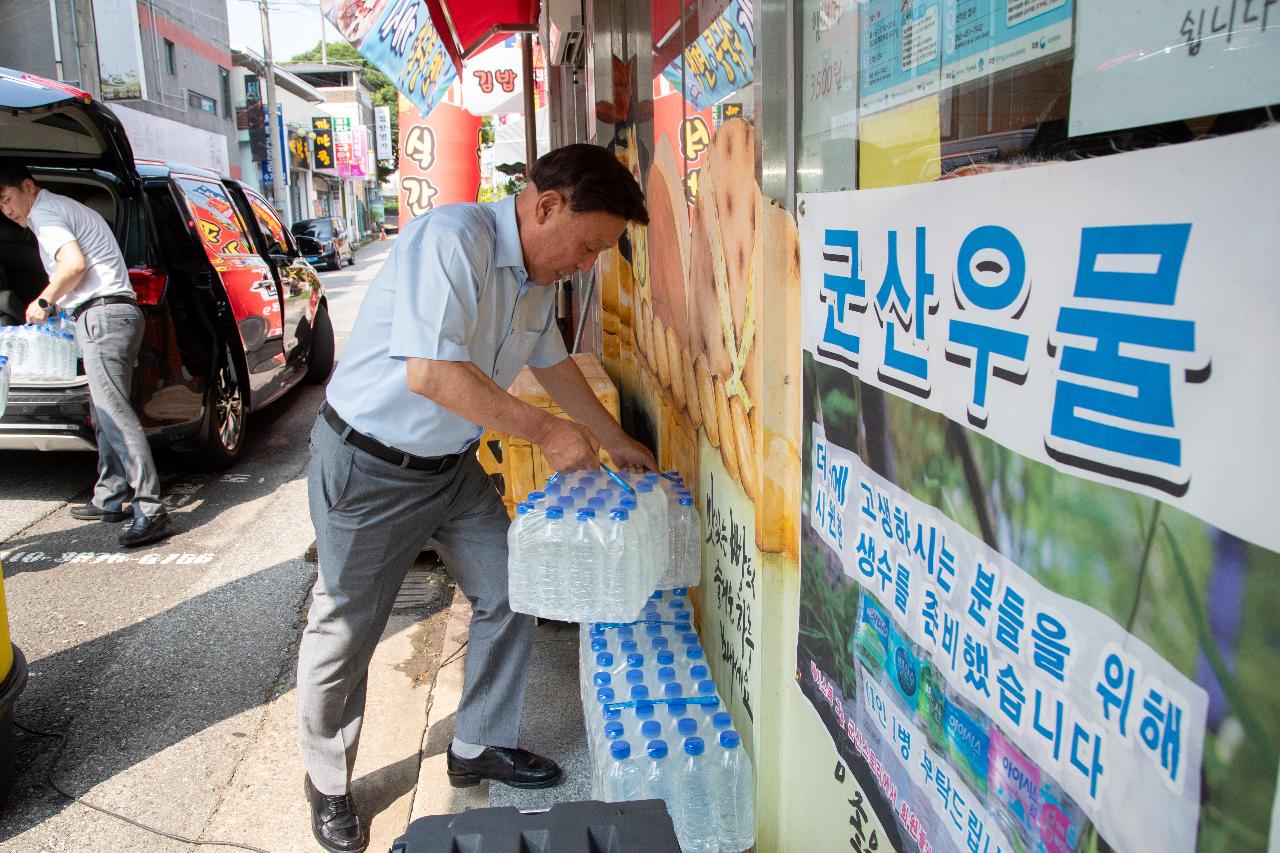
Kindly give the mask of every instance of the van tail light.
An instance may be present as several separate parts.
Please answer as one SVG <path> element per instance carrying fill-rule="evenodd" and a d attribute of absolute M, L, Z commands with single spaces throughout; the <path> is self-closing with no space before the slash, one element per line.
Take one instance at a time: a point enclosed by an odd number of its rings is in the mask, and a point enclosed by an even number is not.
<path fill-rule="evenodd" d="M 131 268 L 129 272 L 129 277 L 139 305 L 156 305 L 160 303 L 164 296 L 167 287 L 168 277 L 165 273 L 151 268 Z"/>

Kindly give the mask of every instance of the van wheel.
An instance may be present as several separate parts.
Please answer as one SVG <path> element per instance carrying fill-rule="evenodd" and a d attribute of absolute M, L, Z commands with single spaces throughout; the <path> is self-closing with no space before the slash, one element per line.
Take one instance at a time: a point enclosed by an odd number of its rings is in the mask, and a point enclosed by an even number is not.
<path fill-rule="evenodd" d="M 220 470 L 231 466 L 241 455 L 247 434 L 247 403 L 243 385 L 239 380 L 230 352 L 226 351 L 221 359 L 206 396 L 204 423 L 195 447 L 186 454 L 195 465 L 206 470 Z"/>
<path fill-rule="evenodd" d="M 348 266 L 355 266 L 355 253 L 353 249 L 348 259 Z"/>
<path fill-rule="evenodd" d="M 314 315 L 305 381 L 310 384 L 323 384 L 328 378 L 333 369 L 335 354 L 335 344 L 333 328 L 327 312 L 327 306 L 323 303 L 317 306 Z"/>

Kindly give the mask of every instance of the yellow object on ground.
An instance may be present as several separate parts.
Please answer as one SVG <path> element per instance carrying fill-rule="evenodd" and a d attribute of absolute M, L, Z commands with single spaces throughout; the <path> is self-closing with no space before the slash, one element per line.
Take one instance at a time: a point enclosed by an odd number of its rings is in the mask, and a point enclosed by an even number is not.
<path fill-rule="evenodd" d="M 9 633 L 6 601 L 4 592 L 3 573 L 3 566 L 0 564 L 0 682 L 7 678 L 13 665 L 13 651 Z"/>

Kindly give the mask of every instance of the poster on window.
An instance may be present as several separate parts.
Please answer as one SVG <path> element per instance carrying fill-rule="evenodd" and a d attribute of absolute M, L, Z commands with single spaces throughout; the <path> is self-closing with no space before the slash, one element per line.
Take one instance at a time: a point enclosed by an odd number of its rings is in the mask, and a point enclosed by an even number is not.
<path fill-rule="evenodd" d="M 141 47 L 138 5 L 132 0 L 93 0 L 92 5 L 97 31 L 97 50 L 103 101 L 146 98 L 146 86 Z M 61 33 L 55 33 L 55 37 L 61 37 Z"/>
<path fill-rule="evenodd" d="M 1073 68 L 1069 131 L 1072 136 L 1140 126 L 1280 103 L 1280 3 L 1275 0 L 1224 0 L 1176 5 L 1158 0 L 1079 0 L 1077 45 Z"/>
<path fill-rule="evenodd" d="M 942 86 L 956 85 L 1059 52 L 1072 46 L 1073 0 L 945 0 L 942 36 L 943 44 Z"/>
<path fill-rule="evenodd" d="M 692 108 L 698 111 L 705 110 L 751 83 L 753 76 L 754 39 L 753 20 L 753 0 L 732 0 L 718 16 L 661 73 L 676 91 L 683 89 Z"/>
<path fill-rule="evenodd" d="M 894 828 L 901 850 L 1178 851 L 1265 848 L 1276 797 L 1280 653 L 1272 640 L 1280 630 L 1280 546 L 1271 492 L 1280 474 L 1270 435 L 1280 404 L 1269 390 L 1280 367 L 1272 332 L 1280 322 L 1280 296 L 1272 286 L 1280 252 L 1250 236 L 1280 230 L 1280 209 L 1262 202 L 1280 190 L 1280 165 L 1263 155 L 1280 147 L 1280 128 L 1074 163 L 1053 163 L 928 185 L 800 196 L 804 436 L 798 683 L 844 760 L 858 771 L 882 825 Z M 1178 194 L 1162 192 L 1171 174 L 1185 176 Z"/>

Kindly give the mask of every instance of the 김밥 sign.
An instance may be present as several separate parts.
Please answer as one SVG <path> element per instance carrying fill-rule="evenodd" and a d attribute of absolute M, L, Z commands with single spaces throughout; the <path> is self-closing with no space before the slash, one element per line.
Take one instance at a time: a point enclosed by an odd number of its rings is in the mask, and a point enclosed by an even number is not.
<path fill-rule="evenodd" d="M 799 207 L 806 440 L 797 662 L 799 684 L 899 848 L 926 851 L 1071 851 L 1105 843 L 1119 852 L 1239 849 L 1240 839 L 1266 838 L 1268 816 L 1245 801 L 1253 790 L 1269 809 L 1278 775 L 1269 686 L 1257 676 L 1276 671 L 1275 650 L 1251 652 L 1280 629 L 1274 610 L 1247 603 L 1273 586 L 1280 559 L 1272 492 L 1280 474 L 1271 434 L 1280 412 L 1275 393 L 1280 299 L 1272 285 L 1280 256 L 1251 235 L 1280 232 L 1280 162 L 1280 129 L 1270 129 L 1080 162 L 1046 164 L 928 185 L 801 196 Z M 1169 175 L 1182 176 L 1177 195 L 1167 192 Z"/>

